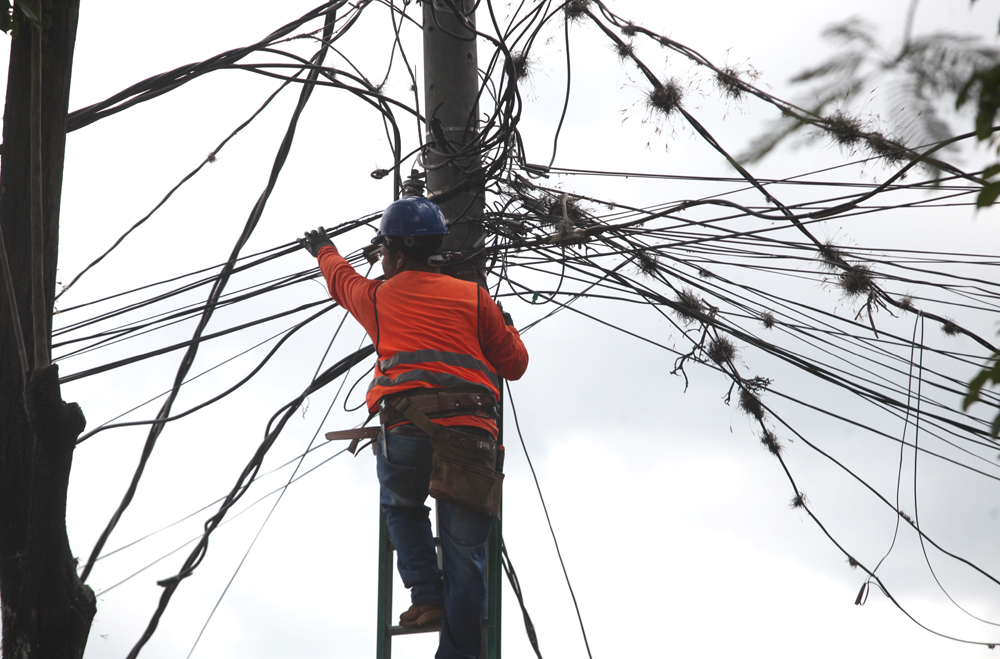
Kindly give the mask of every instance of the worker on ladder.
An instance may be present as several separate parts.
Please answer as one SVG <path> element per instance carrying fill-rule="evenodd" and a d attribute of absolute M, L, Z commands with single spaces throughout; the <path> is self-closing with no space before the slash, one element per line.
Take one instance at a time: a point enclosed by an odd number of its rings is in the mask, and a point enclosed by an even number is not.
<path fill-rule="evenodd" d="M 438 253 L 448 226 L 439 207 L 422 197 L 407 197 L 394 202 L 385 210 L 374 243 L 379 245 L 384 281 L 364 278 L 341 256 L 322 228 L 307 232 L 301 243 L 317 260 L 332 297 L 362 324 L 375 345 L 378 361 L 365 399 L 370 412 L 379 413 L 382 429 L 377 446 L 377 471 L 380 484 L 380 501 L 397 554 L 400 577 L 410 591 L 412 606 L 399 616 L 402 627 L 442 624 L 436 659 L 476 659 L 480 654 L 482 627 L 487 605 L 486 546 L 499 497 L 497 487 L 491 502 L 463 494 L 466 477 L 478 478 L 471 489 L 488 489 L 496 458 L 497 414 L 500 378 L 518 380 L 527 369 L 528 353 L 508 316 L 479 285 L 442 274 L 428 259 Z M 439 571 L 426 500 L 429 490 L 437 498 L 443 570 Z"/>

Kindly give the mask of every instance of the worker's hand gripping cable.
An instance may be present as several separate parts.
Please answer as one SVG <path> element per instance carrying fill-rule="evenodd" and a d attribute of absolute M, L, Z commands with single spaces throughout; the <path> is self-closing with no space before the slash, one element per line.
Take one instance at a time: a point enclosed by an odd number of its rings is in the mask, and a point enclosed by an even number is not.
<path fill-rule="evenodd" d="M 312 257 L 317 257 L 320 250 L 325 246 L 332 246 L 333 242 L 329 238 L 324 227 L 320 226 L 315 230 L 308 231 L 304 233 L 304 238 L 298 239 L 298 244 L 307 250 Z"/>

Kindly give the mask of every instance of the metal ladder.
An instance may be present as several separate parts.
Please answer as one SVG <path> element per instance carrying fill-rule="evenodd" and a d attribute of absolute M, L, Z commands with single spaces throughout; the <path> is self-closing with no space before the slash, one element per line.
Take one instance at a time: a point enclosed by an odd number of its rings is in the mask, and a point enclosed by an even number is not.
<path fill-rule="evenodd" d="M 388 531 L 385 512 L 380 509 L 379 532 L 377 642 L 376 659 L 391 659 L 392 640 L 394 636 L 433 632 L 440 632 L 440 625 L 416 628 L 393 625 L 392 595 L 395 572 L 393 564 L 394 549 Z M 484 623 L 483 644 L 479 659 L 501 659 L 501 601 L 502 567 L 501 558 L 502 524 L 500 519 L 494 519 L 487 547 L 487 615 Z M 440 540 L 435 539 L 440 553 Z"/>

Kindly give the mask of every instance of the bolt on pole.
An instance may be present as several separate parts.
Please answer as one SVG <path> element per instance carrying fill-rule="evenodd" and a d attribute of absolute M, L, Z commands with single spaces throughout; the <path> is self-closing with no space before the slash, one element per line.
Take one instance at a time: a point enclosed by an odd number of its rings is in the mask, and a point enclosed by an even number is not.
<path fill-rule="evenodd" d="M 481 177 L 482 161 L 478 146 L 479 124 L 478 96 L 480 84 L 478 68 L 474 0 L 425 0 L 423 4 L 426 137 L 428 148 L 424 158 L 429 196 L 445 195 L 439 204 L 449 224 L 450 234 L 445 237 L 444 249 L 469 252 L 482 248 L 486 236 L 482 223 L 484 203 L 484 182 Z M 447 273 L 462 279 L 474 281 L 485 287 L 485 256 L 444 269 Z"/>

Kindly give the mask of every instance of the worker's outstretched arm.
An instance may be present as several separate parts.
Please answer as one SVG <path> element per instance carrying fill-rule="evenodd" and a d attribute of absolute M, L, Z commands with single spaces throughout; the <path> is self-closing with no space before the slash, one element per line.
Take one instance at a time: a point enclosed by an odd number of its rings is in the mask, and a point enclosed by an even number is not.
<path fill-rule="evenodd" d="M 507 324 L 503 313 L 485 289 L 479 288 L 479 321 L 480 342 L 485 355 L 501 377 L 510 380 L 518 380 L 525 373 L 528 363 L 528 354 L 519 334 L 513 324 Z"/>
<path fill-rule="evenodd" d="M 356 272 L 352 266 L 342 257 L 332 242 L 326 236 L 325 231 L 321 226 L 318 230 L 306 232 L 305 237 L 299 241 L 305 249 L 318 259 L 318 264 L 327 284 L 331 297 L 355 317 L 370 333 L 375 330 L 374 291 L 382 282 L 368 279 Z"/>

